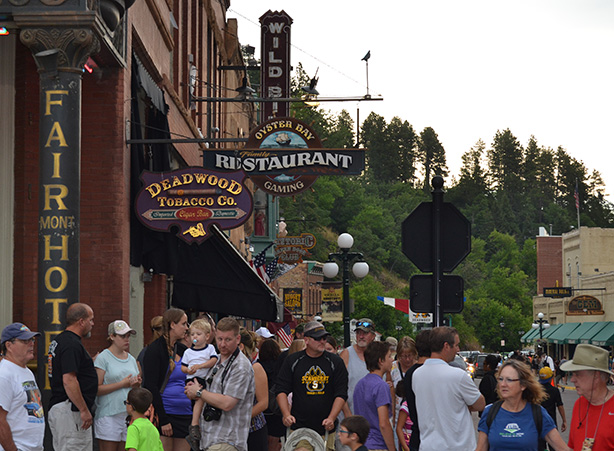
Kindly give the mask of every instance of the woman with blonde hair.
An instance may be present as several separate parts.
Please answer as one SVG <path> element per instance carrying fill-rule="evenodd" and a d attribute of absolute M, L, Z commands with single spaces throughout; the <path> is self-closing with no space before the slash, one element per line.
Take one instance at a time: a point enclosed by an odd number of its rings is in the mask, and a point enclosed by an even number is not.
<path fill-rule="evenodd" d="M 269 401 L 268 396 L 268 382 L 266 373 L 262 365 L 255 360 L 257 356 L 257 335 L 254 333 L 245 329 L 241 329 L 240 333 L 241 339 L 239 346 L 241 350 L 251 362 L 254 371 L 255 385 L 255 397 L 252 409 L 251 421 L 247 443 L 248 451 L 267 451 L 268 447 L 268 432 L 264 412 L 267 409 Z"/>
<path fill-rule="evenodd" d="M 192 415 L 191 401 L 184 395 L 185 375 L 181 370 L 181 359 L 187 347 L 181 342 L 185 335 L 188 328 L 188 321 L 187 316 L 183 310 L 176 308 L 170 308 L 163 315 L 163 326 L 162 335 L 148 346 L 145 353 L 143 371 L 144 377 L 143 386 L 153 394 L 153 405 L 159 419 L 162 443 L 165 451 L 190 451 L 190 446 L 185 438 L 189 433 L 189 427 Z"/>
<path fill-rule="evenodd" d="M 414 339 L 408 336 L 404 336 L 397 344 L 396 351 L 396 358 L 392 366 L 389 376 L 392 381 L 391 394 L 393 401 L 394 399 L 393 428 L 396 430 L 397 421 L 403 400 L 403 397 L 396 396 L 396 390 L 399 383 L 403 384 L 403 380 L 406 373 L 416 362 L 418 353 Z"/>
<path fill-rule="evenodd" d="M 486 407 L 483 413 L 478 426 L 479 434 L 478 438 L 477 451 L 513 449 L 532 451 L 539 451 L 539 439 L 545 440 L 557 451 L 570 451 L 571 449 L 565 444 L 552 419 L 544 408 L 539 405 L 546 395 L 542 386 L 536 379 L 529 366 L 517 360 L 509 359 L 500 368 L 497 374 L 498 385 L 497 390 L 500 400 Z M 541 430 L 537 429 L 541 423 Z"/>

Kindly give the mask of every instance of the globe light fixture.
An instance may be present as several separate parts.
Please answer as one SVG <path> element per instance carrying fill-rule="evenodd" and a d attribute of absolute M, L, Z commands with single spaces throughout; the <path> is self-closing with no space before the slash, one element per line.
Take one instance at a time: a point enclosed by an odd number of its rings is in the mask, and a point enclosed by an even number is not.
<path fill-rule="evenodd" d="M 363 278 L 369 273 L 369 266 L 364 260 L 362 253 L 354 252 L 349 252 L 354 243 L 353 237 L 348 233 L 342 233 L 338 238 L 337 242 L 340 252 L 329 254 L 328 260 L 323 266 L 323 272 L 325 277 L 330 278 L 336 277 L 339 272 L 339 266 L 333 259 L 339 259 L 343 265 L 342 277 L 343 293 L 343 312 L 344 334 L 344 347 L 350 346 L 350 329 L 349 274 L 349 262 L 355 259 L 359 260 L 352 266 L 352 271 L 357 278 Z"/>

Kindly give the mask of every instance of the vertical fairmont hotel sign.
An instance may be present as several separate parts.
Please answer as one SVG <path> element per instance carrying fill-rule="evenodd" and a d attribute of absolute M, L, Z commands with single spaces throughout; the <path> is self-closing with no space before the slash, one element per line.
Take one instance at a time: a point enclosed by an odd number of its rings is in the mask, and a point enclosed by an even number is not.
<path fill-rule="evenodd" d="M 250 191 L 243 186 L 245 176 L 244 172 L 224 173 L 204 170 L 195 166 L 184 169 L 166 173 L 143 172 L 141 176 L 144 186 L 138 194 L 135 205 L 137 217 L 148 228 L 162 232 L 171 231 L 174 226 L 179 229 L 178 236 L 188 243 L 201 242 L 208 238 L 207 228 L 214 223 L 222 230 L 236 228 L 247 220 L 252 209 L 252 197 Z"/>

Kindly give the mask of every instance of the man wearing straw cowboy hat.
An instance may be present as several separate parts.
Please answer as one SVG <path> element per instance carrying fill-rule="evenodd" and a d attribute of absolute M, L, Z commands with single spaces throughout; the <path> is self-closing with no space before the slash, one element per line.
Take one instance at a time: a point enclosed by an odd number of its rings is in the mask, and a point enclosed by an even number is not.
<path fill-rule="evenodd" d="M 575 385 L 579 398 L 576 402 L 573 409 L 568 445 L 575 451 L 595 450 L 614 450 L 614 391 L 608 389 L 607 383 L 613 372 L 608 369 L 608 351 L 592 345 L 581 344 L 576 347 L 573 359 L 561 365 L 561 370 L 571 373 L 571 382 Z"/>

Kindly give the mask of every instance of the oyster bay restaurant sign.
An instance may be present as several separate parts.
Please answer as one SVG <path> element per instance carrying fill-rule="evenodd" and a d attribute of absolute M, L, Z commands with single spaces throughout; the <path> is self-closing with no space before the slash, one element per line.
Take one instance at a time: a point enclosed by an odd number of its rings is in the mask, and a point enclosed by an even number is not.
<path fill-rule="evenodd" d="M 244 172 L 223 173 L 207 170 L 197 167 L 191 167 L 171 172 L 159 173 L 145 171 L 140 175 L 144 185 L 137 197 L 135 206 L 137 217 L 148 228 L 163 232 L 171 231 L 173 227 L 178 228 L 178 236 L 188 243 L 201 242 L 208 238 L 207 228 L 215 223 L 221 230 L 237 228 L 248 219 L 252 210 L 252 194 L 243 184 L 245 177 Z"/>
<path fill-rule="evenodd" d="M 277 196 L 292 196 L 308 189 L 316 180 L 319 175 L 360 175 L 364 169 L 365 154 L 364 149 L 331 149 L 323 148 L 320 139 L 312 128 L 300 120 L 289 118 L 276 118 L 261 124 L 252 131 L 245 148 L 236 150 L 221 150 L 213 149 L 204 152 L 204 167 L 217 171 L 244 171 L 258 187 L 267 193 Z"/>

